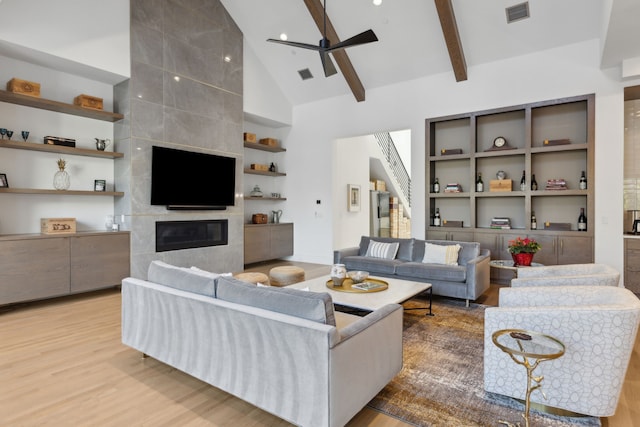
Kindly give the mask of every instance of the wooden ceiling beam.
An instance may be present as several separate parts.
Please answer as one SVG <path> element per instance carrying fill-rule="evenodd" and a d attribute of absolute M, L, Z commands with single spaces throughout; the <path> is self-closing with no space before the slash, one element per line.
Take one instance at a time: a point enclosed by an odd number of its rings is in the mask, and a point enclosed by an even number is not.
<path fill-rule="evenodd" d="M 448 51 L 456 80 L 458 82 L 467 80 L 467 70 L 464 55 L 452 4 L 452 0 L 434 0 L 438 14 L 445 41 Z"/>
<path fill-rule="evenodd" d="M 345 50 L 343 49 L 331 53 L 340 70 L 357 101 L 361 102 L 365 100 L 365 90 L 358 75 L 353 66 Z M 321 0 L 303 0 L 322 35 L 324 31 L 324 12 Z M 326 22 L 326 36 L 332 45 L 341 41 L 327 15 Z"/>

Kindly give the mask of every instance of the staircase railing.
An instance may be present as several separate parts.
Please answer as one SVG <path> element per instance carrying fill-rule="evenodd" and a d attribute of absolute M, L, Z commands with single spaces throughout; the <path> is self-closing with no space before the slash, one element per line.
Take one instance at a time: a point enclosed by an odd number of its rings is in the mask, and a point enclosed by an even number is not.
<path fill-rule="evenodd" d="M 411 207 L 411 179 L 390 135 L 388 132 L 382 132 L 374 134 L 388 165 L 396 179 L 398 184 L 408 203 Z"/>

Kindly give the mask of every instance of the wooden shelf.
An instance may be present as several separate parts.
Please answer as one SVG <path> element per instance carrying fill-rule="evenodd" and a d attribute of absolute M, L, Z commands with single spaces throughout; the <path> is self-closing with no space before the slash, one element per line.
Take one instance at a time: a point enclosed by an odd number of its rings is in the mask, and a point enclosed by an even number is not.
<path fill-rule="evenodd" d="M 286 176 L 286 174 L 284 173 L 278 172 L 262 171 L 244 168 L 244 173 L 247 174 L 259 175 L 268 176 Z"/>
<path fill-rule="evenodd" d="M 0 90 L 0 101 L 51 111 L 110 122 L 115 122 L 123 119 L 125 117 L 122 114 L 98 110 L 89 109 L 74 105 L 46 99 Z"/>
<path fill-rule="evenodd" d="M 263 144 L 255 143 L 244 142 L 244 147 L 247 148 L 263 151 L 271 152 L 275 153 L 284 152 L 286 151 L 286 149 L 281 147 L 276 147 L 268 146 Z"/>
<path fill-rule="evenodd" d="M 98 192 L 100 191 L 67 190 L 43 189 L 8 188 L 0 188 L 0 193 L 11 194 L 36 194 L 47 195 L 51 194 L 58 195 L 89 196 L 114 196 L 119 197 L 124 196 L 124 192 L 108 191 Z"/>
<path fill-rule="evenodd" d="M 71 147 L 56 145 L 29 143 L 31 142 L 24 142 L 4 140 L 0 140 L 0 148 L 4 148 L 19 149 L 33 151 L 48 152 L 62 154 L 84 156 L 88 157 L 107 158 L 114 159 L 124 157 L 123 153 L 106 151 L 102 151 L 90 149 Z"/>
<path fill-rule="evenodd" d="M 243 198 L 246 200 L 261 200 L 280 201 L 284 201 L 288 199 L 281 197 L 254 197 L 248 196 Z"/>

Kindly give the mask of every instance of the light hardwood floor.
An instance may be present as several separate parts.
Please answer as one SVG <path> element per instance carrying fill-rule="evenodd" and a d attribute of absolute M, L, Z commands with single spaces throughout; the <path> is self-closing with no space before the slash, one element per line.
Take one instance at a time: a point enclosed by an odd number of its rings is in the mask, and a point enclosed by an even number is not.
<path fill-rule="evenodd" d="M 108 290 L 93 293 L 9 307 L 0 307 L 0 426 L 234 426 L 290 426 L 286 422 L 257 408 L 151 358 L 142 359 L 140 353 L 120 344 L 120 290 Z M 636 344 L 616 416 L 603 421 L 604 427 L 640 427 L 640 338 Z M 407 424 L 365 407 L 347 426 L 399 427 Z M 308 279 L 328 273 L 329 267 L 296 263 L 306 269 Z M 484 304 L 495 304 L 497 300 L 497 285 L 481 297 Z M 268 271 L 274 264 L 253 266 L 252 271 Z"/>

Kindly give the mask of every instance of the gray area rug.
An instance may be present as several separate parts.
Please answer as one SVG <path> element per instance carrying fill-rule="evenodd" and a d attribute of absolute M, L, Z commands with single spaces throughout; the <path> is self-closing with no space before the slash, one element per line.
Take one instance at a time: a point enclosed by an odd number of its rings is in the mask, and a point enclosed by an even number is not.
<path fill-rule="evenodd" d="M 464 302 L 434 297 L 434 317 L 424 316 L 425 310 L 404 311 L 404 365 L 402 371 L 369 403 L 369 407 L 416 426 L 499 426 L 498 419 L 524 425 L 522 414 L 524 405 L 516 400 L 484 391 L 483 386 L 483 323 L 485 306 L 474 304 L 469 308 L 464 308 Z M 530 425 L 555 427 L 574 426 L 601 426 L 600 419 L 591 417 L 559 417 L 531 410 Z M 424 307 L 425 301 L 413 300 L 404 307 Z"/>

